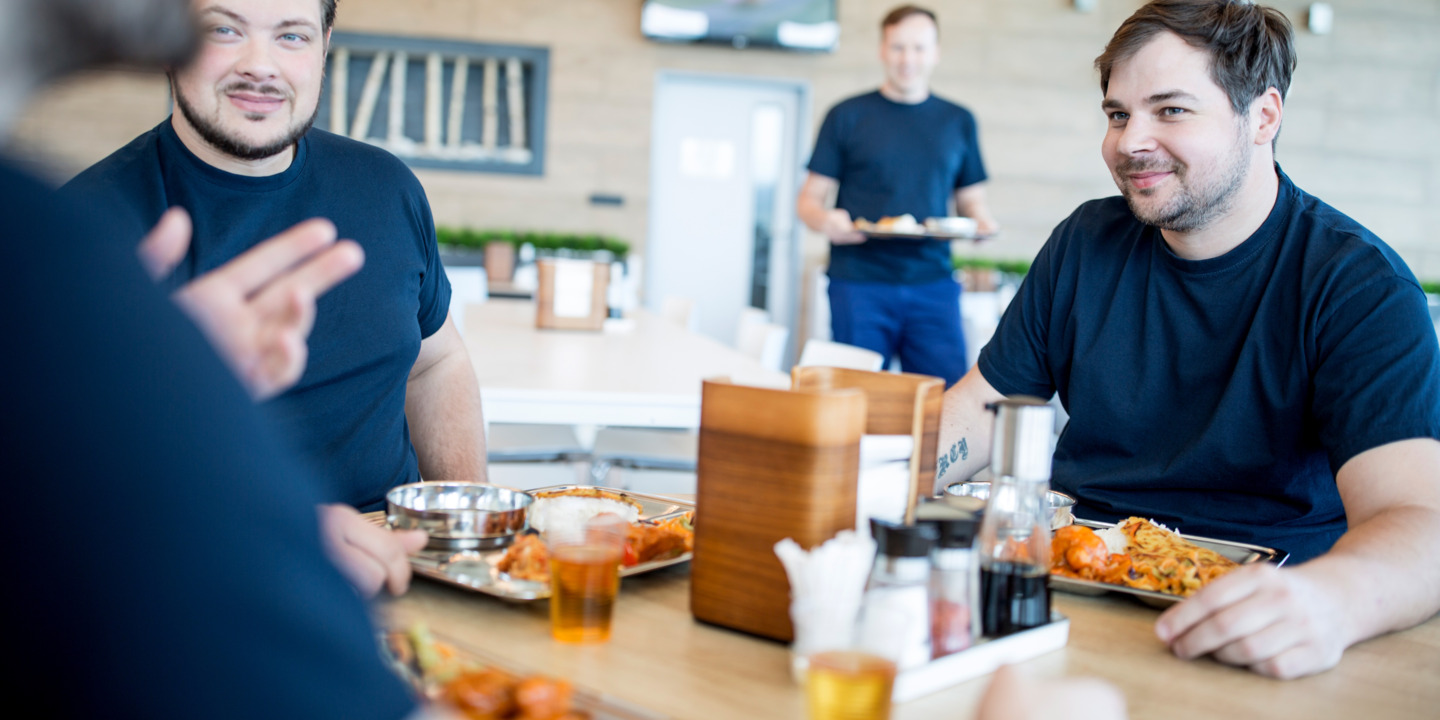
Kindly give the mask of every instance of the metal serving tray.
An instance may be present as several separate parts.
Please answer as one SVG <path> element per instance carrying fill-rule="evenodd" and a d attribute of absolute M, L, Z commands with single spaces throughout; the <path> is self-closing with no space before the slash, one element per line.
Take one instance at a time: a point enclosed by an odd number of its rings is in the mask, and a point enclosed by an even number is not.
<path fill-rule="evenodd" d="M 589 720 L 658 720 L 665 717 L 617 698 L 580 687 L 574 687 L 573 709 Z M 431 632 L 432 637 L 438 642 L 453 648 L 460 659 L 478 665 L 499 669 L 511 674 L 522 676 L 548 674 L 520 667 L 442 634 Z M 388 633 L 381 632 L 379 638 L 381 656 L 386 663 L 419 697 L 431 700 L 438 700 L 439 688 L 430 686 L 421 675 L 416 667 L 400 661 L 392 652 L 386 637 Z"/>
<path fill-rule="evenodd" d="M 930 242 L 960 240 L 974 240 L 978 238 L 975 234 L 925 230 L 921 232 L 914 233 L 894 232 L 875 230 L 858 230 L 861 234 L 870 239 L 896 240 L 905 241 Z"/>
<path fill-rule="evenodd" d="M 426 550 L 411 558 L 411 566 L 416 574 L 452 585 L 513 601 L 528 601 L 549 598 L 549 583 L 511 578 L 497 569 L 496 565 L 505 554 L 506 547 L 487 549 L 454 551 Z M 661 496 L 636 493 L 613 488 L 599 488 L 634 500 L 641 505 L 640 520 L 654 522 L 664 520 L 694 510 L 694 503 Z M 637 575 L 689 561 L 693 553 L 685 553 L 675 557 L 622 568 L 621 577 Z M 529 490 L 531 494 L 591 486 L 558 485 Z M 379 522 L 385 522 L 382 514 Z"/>
<path fill-rule="evenodd" d="M 1129 594 L 1144 604 L 1154 607 L 1166 607 L 1179 602 L 1185 598 L 1169 594 L 1094 581 L 1059 576 L 1052 574 L 1049 578 L 1049 586 L 1053 589 L 1078 595 L 1097 596 L 1109 593 Z M 1266 562 L 1281 566 L 1288 558 L 1288 553 L 1272 548 L 1187 535 L 1181 535 L 1185 540 L 1199 547 L 1211 550 L 1241 565 Z M 1074 524 L 1098 530 L 1114 527 L 1116 523 L 1106 523 L 1076 518 Z"/>

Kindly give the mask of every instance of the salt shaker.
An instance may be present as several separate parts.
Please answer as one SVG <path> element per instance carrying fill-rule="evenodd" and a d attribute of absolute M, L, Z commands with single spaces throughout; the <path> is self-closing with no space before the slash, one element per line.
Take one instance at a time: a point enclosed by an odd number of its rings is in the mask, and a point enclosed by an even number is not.
<path fill-rule="evenodd" d="M 1048 589 L 1051 541 L 1047 507 L 1051 462 L 1051 438 L 1053 426 L 1053 408 L 1038 398 L 1020 396 L 1003 400 L 991 406 L 996 413 L 991 460 L 993 480 L 977 544 L 981 573 L 982 630 L 985 636 L 997 637 L 1046 624 L 1050 619 L 1050 596 Z"/>
<path fill-rule="evenodd" d="M 929 556 L 936 530 L 928 525 L 909 526 L 872 519 L 871 528 L 878 551 L 864 597 L 859 625 L 859 641 L 862 646 L 886 647 L 895 645 L 897 638 L 884 636 L 895 634 L 894 617 L 901 617 L 905 619 L 896 665 L 902 669 L 922 665 L 931 659 L 928 590 L 930 571 Z"/>

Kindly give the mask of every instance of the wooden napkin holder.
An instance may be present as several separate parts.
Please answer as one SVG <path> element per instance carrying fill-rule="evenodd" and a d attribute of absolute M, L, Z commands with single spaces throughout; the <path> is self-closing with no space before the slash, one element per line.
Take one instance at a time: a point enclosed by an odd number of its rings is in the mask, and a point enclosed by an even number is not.
<path fill-rule="evenodd" d="M 792 369 L 792 389 L 814 391 L 857 389 L 865 393 L 867 399 L 866 434 L 881 435 L 911 435 L 914 441 L 909 465 L 910 483 L 905 522 L 911 525 L 915 520 L 915 512 L 921 498 L 933 495 L 938 451 L 938 434 L 944 387 L 943 379 L 918 374 L 878 372 L 832 367 L 798 366 Z"/>
<path fill-rule="evenodd" d="M 581 330 L 601 331 L 608 314 L 608 286 L 611 266 L 607 263 L 584 260 L 544 258 L 537 260 L 538 287 L 536 293 L 536 327 L 542 329 Z"/>
<path fill-rule="evenodd" d="M 788 391 L 745 386 L 714 379 L 703 384 L 697 472 L 698 484 L 694 557 L 692 561 L 691 612 L 701 621 L 781 641 L 794 639 L 789 612 L 789 581 L 774 551 L 775 542 L 790 537 L 807 550 L 854 526 L 860 438 L 866 428 L 866 395 L 858 389 Z"/>

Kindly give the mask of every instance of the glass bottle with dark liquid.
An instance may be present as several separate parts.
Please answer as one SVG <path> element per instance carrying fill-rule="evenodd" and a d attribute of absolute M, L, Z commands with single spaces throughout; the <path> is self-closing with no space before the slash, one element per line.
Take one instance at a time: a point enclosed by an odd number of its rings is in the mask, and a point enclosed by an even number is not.
<path fill-rule="evenodd" d="M 1015 397 L 994 404 L 996 417 L 992 448 L 992 484 L 977 543 L 980 559 L 982 633 L 988 637 L 997 637 L 1046 624 L 1050 621 L 1050 599 L 1048 580 L 1051 541 L 1047 498 L 1051 464 L 1050 441 L 1053 430 L 1053 409 L 1037 398 Z"/>

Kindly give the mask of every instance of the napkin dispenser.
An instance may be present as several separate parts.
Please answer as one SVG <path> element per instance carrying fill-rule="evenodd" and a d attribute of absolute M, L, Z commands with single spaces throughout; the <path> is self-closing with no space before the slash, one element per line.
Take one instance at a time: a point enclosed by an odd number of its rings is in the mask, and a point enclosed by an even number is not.
<path fill-rule="evenodd" d="M 543 258 L 537 261 L 538 283 L 536 294 L 536 327 L 543 329 L 586 330 L 601 330 L 608 315 L 608 286 L 610 275 L 610 263 L 567 258 Z"/>
<path fill-rule="evenodd" d="M 792 388 L 796 390 L 823 390 L 858 389 L 865 393 L 867 400 L 866 435 L 907 435 L 911 437 L 913 450 L 909 460 L 909 489 L 904 522 L 909 525 L 915 521 L 915 513 L 921 499 L 934 496 L 940 417 L 945 383 L 942 379 L 919 374 L 879 372 L 834 367 L 798 366 L 792 370 Z"/>
<path fill-rule="evenodd" d="M 701 621 L 785 642 L 793 640 L 788 577 L 773 549 L 778 541 L 790 537 L 807 550 L 828 540 L 842 530 L 854 528 L 860 440 L 866 429 L 867 403 L 865 392 L 855 388 L 789 391 L 745 386 L 714 380 L 703 385 L 697 473 L 696 529 L 691 586 L 691 612 Z"/>

